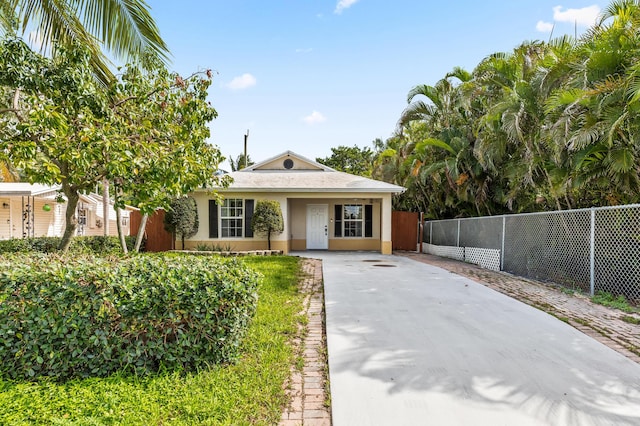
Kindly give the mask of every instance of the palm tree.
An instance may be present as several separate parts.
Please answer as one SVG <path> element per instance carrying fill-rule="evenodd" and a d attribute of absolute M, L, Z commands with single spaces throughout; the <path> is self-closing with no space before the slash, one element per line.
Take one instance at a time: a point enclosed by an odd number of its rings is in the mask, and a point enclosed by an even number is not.
<path fill-rule="evenodd" d="M 148 53 L 164 60 L 168 58 L 168 48 L 163 40 L 144 0 L 8 0 L 3 2 L 0 8 L 0 29 L 7 33 L 16 33 L 24 35 L 27 30 L 33 30 L 41 41 L 43 49 L 55 52 L 57 44 L 66 44 L 77 43 L 89 49 L 92 56 L 91 64 L 98 79 L 105 84 L 114 79 L 102 47 L 117 59 L 124 60 L 141 60 Z"/>
<path fill-rule="evenodd" d="M 240 153 L 235 159 L 233 157 L 229 157 L 229 161 L 231 168 L 232 172 L 238 171 L 247 167 L 254 165 L 255 163 L 251 160 L 250 155 L 246 154 L 246 158 L 244 153 Z"/>
<path fill-rule="evenodd" d="M 576 77 L 568 80 L 548 98 L 546 107 L 554 139 L 563 142 L 557 145 L 570 165 L 570 178 L 574 193 L 581 201 L 592 205 L 637 202 L 637 193 L 640 188 L 640 147 L 637 142 L 637 137 L 640 133 L 640 102 L 640 69 L 638 65 L 640 45 L 636 35 L 640 28 L 640 6 L 638 1 L 614 1 L 603 13 L 601 22 L 589 31 L 574 50 L 570 67 Z"/>

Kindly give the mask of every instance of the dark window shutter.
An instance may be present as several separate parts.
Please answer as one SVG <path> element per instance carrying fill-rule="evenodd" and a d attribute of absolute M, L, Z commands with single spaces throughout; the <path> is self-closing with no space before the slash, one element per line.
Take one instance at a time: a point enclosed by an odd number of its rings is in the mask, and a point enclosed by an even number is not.
<path fill-rule="evenodd" d="M 209 238 L 218 238 L 218 208 L 217 204 L 215 200 L 209 200 Z"/>
<path fill-rule="evenodd" d="M 244 227 L 245 237 L 253 237 L 252 221 L 254 210 L 254 199 L 246 199 L 245 202 L 245 214 L 244 221 L 245 219 Z"/>
<path fill-rule="evenodd" d="M 372 237 L 372 205 L 365 205 L 364 207 L 365 237 Z"/>
<path fill-rule="evenodd" d="M 337 237 L 342 237 L 342 226 L 343 210 L 342 205 L 337 204 L 335 205 L 334 224 L 335 225 L 334 232 L 334 236 Z"/>

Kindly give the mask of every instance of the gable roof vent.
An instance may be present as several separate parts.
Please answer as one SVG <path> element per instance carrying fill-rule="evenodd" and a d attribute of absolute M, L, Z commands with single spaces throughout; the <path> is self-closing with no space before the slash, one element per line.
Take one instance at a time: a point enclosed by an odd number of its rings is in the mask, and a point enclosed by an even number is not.
<path fill-rule="evenodd" d="M 294 165 L 294 163 L 292 159 L 288 158 L 284 160 L 283 165 L 285 169 L 292 169 Z"/>

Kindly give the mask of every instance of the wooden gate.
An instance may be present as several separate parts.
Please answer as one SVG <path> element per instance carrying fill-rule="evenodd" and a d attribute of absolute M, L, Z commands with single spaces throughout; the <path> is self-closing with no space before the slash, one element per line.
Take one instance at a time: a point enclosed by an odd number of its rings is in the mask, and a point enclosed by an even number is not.
<path fill-rule="evenodd" d="M 173 238 L 171 234 L 164 229 L 164 210 L 157 210 L 154 214 L 149 217 L 145 229 L 146 240 L 145 247 L 145 251 L 150 252 L 156 252 L 167 251 L 173 249 Z M 133 211 L 130 215 L 130 232 L 132 236 L 137 235 L 142 216 L 139 211 Z"/>
<path fill-rule="evenodd" d="M 417 244 L 419 213 L 415 212 L 392 211 L 392 246 L 393 250 L 404 250 L 415 251 L 417 248 Z"/>

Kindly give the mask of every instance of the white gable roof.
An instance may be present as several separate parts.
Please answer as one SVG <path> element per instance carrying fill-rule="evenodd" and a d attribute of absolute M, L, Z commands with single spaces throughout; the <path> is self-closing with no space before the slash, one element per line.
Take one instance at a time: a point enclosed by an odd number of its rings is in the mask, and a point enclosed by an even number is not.
<path fill-rule="evenodd" d="M 300 155 L 291 151 L 287 151 L 283 153 L 241 170 L 239 172 L 245 172 L 273 170 L 283 171 L 284 170 L 302 170 L 325 171 L 335 172 L 336 170 Z M 287 169 L 284 163 L 288 160 L 290 160 L 292 165 L 291 169 Z"/>
<path fill-rule="evenodd" d="M 405 191 L 403 187 L 372 179 L 337 171 L 291 151 L 287 151 L 281 154 L 244 169 L 229 174 L 233 179 L 233 183 L 225 190 L 220 192 L 317 192 L 393 193 L 401 193 Z"/>

